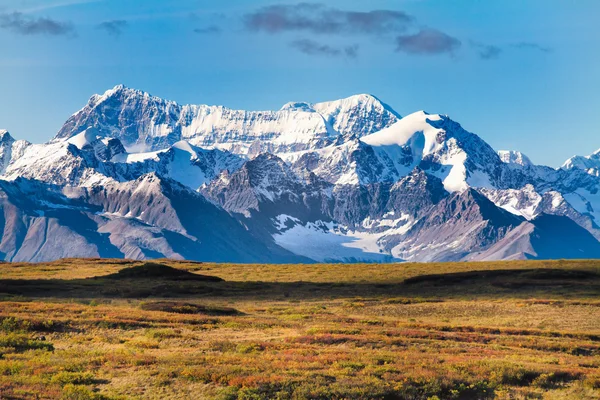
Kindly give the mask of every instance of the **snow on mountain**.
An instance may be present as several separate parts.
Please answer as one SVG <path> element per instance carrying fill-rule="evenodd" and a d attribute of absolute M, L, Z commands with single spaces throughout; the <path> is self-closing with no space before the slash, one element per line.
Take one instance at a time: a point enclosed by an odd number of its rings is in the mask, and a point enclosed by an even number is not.
<path fill-rule="evenodd" d="M 396 167 L 386 154 L 380 155 L 376 154 L 373 148 L 355 137 L 338 145 L 331 145 L 320 149 L 289 153 L 278 154 L 281 158 L 292 165 L 295 170 L 302 171 L 309 171 L 330 183 L 337 185 L 355 185 L 379 182 L 395 182 L 400 175 Z"/>
<path fill-rule="evenodd" d="M 600 149 L 590 155 L 585 157 L 581 156 L 575 156 L 569 159 L 563 164 L 562 168 L 567 170 L 574 169 L 580 169 L 585 171 L 589 174 L 600 178 Z"/>
<path fill-rule="evenodd" d="M 362 94 L 335 101 L 319 103 L 292 102 L 275 111 L 241 111 L 220 106 L 181 105 L 121 85 L 93 98 L 68 120 L 53 140 L 43 145 L 14 140 L 7 131 L 0 131 L 0 206 L 6 222 L 0 243 L 0 251 L 7 260 L 44 260 L 67 256 L 151 258 L 163 257 L 229 261 L 280 262 L 342 261 L 353 262 L 480 260 L 596 256 L 600 239 L 600 151 L 586 157 L 573 157 L 559 169 L 535 165 L 519 151 L 495 151 L 485 141 L 445 115 L 416 112 L 403 118 L 374 96 Z"/>
<path fill-rule="evenodd" d="M 353 135 L 360 137 L 377 131 L 395 122 L 401 118 L 393 109 L 372 95 L 365 94 L 361 94 L 339 100 L 314 104 L 311 108 L 321 115 L 322 115 L 327 124 L 332 127 L 334 131 L 346 136 Z"/>
<path fill-rule="evenodd" d="M 332 222 L 317 221 L 304 224 L 299 220 L 287 215 L 279 215 L 277 219 L 280 225 L 280 231 L 273 235 L 276 243 L 280 246 L 292 252 L 320 262 L 382 262 L 401 261 L 388 254 L 381 252 L 376 242 L 380 235 L 371 235 L 355 231 L 349 231 L 338 226 Z"/>
<path fill-rule="evenodd" d="M 97 129 L 93 128 L 88 128 L 88 129 L 68 139 L 66 143 L 72 144 L 80 150 L 85 147 L 90 146 L 99 139 L 98 137 L 98 133 Z"/>
<path fill-rule="evenodd" d="M 523 166 L 530 166 L 534 164 L 531 161 L 527 156 L 522 153 L 518 151 L 511 151 L 501 150 L 497 152 L 503 162 L 509 164 L 515 164 Z"/>
<path fill-rule="evenodd" d="M 233 172 L 243 165 L 243 159 L 228 152 L 215 149 L 205 149 L 194 146 L 185 141 L 179 141 L 167 149 L 148 153 L 124 153 L 118 154 L 111 158 L 111 162 L 115 164 L 119 170 L 128 171 L 120 174 L 131 176 L 132 171 L 138 171 L 143 173 L 154 171 L 161 173 L 161 175 L 169 177 L 195 190 L 215 179 L 223 171 Z"/>
<path fill-rule="evenodd" d="M 538 193 L 532 185 L 529 184 L 520 189 L 513 189 L 497 190 L 484 188 L 480 188 L 480 192 L 497 205 L 513 214 L 521 216 L 528 220 L 534 219 L 539 213 L 539 206 L 542 200 L 542 195 Z"/>
<path fill-rule="evenodd" d="M 224 171 L 221 175 L 203 190 L 204 194 L 230 212 L 242 214 L 248 217 L 257 212 L 265 212 L 272 218 L 278 207 L 276 203 L 286 203 L 281 208 L 290 207 L 295 203 L 303 204 L 303 198 L 310 196 L 312 190 L 319 193 L 322 187 L 316 184 L 313 188 L 307 184 L 280 158 L 266 152 L 247 162 L 235 172 Z"/>
<path fill-rule="evenodd" d="M 267 151 L 273 152 L 296 151 L 321 147 L 340 135 L 355 134 L 360 136 L 375 132 L 397 121 L 399 117 L 395 112 L 372 96 L 360 95 L 337 101 L 297 107 L 285 106 L 279 111 L 249 111 L 233 110 L 222 106 L 190 105 L 181 106 L 174 102 L 164 100 L 140 91 L 118 86 L 102 95 L 94 95 L 85 107 L 69 119 L 57 135 L 56 139 L 72 137 L 90 127 L 96 127 L 102 136 L 117 138 L 132 152 L 160 150 L 184 139 L 200 147 L 214 147 L 240 154 L 254 155 Z"/>
<path fill-rule="evenodd" d="M 460 125 L 445 116 L 428 114 L 422 111 L 406 116 L 395 123 L 375 133 L 356 139 L 351 139 L 319 149 L 285 154 L 280 156 L 295 166 L 307 168 L 329 182 L 336 184 L 366 184 L 376 182 L 394 182 L 409 173 L 417 166 L 442 179 L 447 190 L 451 192 L 465 190 L 468 186 L 491 187 L 497 185 L 498 169 L 502 163 L 494 150 L 477 136 L 464 130 Z"/>
<path fill-rule="evenodd" d="M 437 115 L 430 115 L 422 111 L 407 116 L 395 124 L 387 128 L 368 136 L 362 138 L 362 141 L 376 148 L 377 152 L 386 154 L 394 165 L 397 171 L 398 176 L 402 176 L 426 159 L 436 162 L 441 169 L 441 175 L 445 175 L 443 180 L 445 188 L 450 192 L 464 190 L 468 186 L 466 182 L 467 174 L 465 163 L 468 155 L 460 147 L 457 138 L 447 136 L 447 132 L 434 122 L 441 122 L 444 117 Z"/>
<path fill-rule="evenodd" d="M 0 174 L 3 174 L 6 170 L 9 164 L 22 156 L 25 150 L 30 144 L 30 143 L 24 140 L 16 140 L 12 137 L 8 131 L 4 130 L 0 130 Z"/>
<path fill-rule="evenodd" d="M 202 149 L 181 141 L 166 149 L 150 153 L 127 153 L 118 139 L 110 139 L 99 137 L 97 129 L 91 128 L 65 140 L 55 140 L 47 144 L 30 145 L 24 150 L 22 155 L 9 163 L 4 174 L 5 179 L 13 180 L 19 177 L 24 177 L 58 185 L 91 186 L 116 181 L 122 182 L 136 179 L 141 175 L 151 172 L 156 172 L 166 177 L 170 177 L 195 190 L 214 179 L 224 170 L 234 171 L 242 165 L 243 160 L 239 157 L 224 151 Z"/>

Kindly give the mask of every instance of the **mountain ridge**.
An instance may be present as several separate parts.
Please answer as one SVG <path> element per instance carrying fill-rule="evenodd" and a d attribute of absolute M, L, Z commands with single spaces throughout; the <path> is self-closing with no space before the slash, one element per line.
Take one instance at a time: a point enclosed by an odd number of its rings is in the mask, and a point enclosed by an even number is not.
<path fill-rule="evenodd" d="M 550 248 L 563 241 L 565 256 L 596 257 L 600 234 L 600 151 L 586 157 L 573 157 L 559 169 L 536 165 L 520 151 L 497 151 L 448 116 L 420 111 L 403 116 L 373 95 L 361 94 L 322 103 L 291 102 L 274 111 L 246 111 L 206 105 L 181 105 L 120 84 L 102 94 L 92 96 L 83 108 L 71 116 L 51 141 L 41 145 L 15 140 L 7 131 L 0 131 L 0 198 L 4 215 L 0 253 L 7 260 L 49 260 L 67 255 L 115 256 L 142 259 L 162 257 L 245 262 L 317 262 L 321 261 L 370 262 L 475 260 L 559 257 L 561 252 Z M 81 245 L 62 249 L 60 235 Z M 547 221 L 563 226 L 565 230 L 551 228 Z M 581 238 L 581 247 L 568 237 Z"/>

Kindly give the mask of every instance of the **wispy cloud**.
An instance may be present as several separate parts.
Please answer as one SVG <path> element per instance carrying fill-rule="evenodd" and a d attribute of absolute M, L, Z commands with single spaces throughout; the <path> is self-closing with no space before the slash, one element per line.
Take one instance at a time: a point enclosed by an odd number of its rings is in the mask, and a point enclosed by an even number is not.
<path fill-rule="evenodd" d="M 313 3 L 302 2 L 294 4 L 282 4 L 260 7 L 242 15 L 241 23 L 245 32 L 262 33 L 273 35 L 292 34 L 301 34 L 304 38 L 293 41 L 291 47 L 307 55 L 358 57 L 358 46 L 338 47 L 325 43 L 324 36 L 334 36 L 342 40 L 350 40 L 356 38 L 363 40 L 374 40 L 390 44 L 390 51 L 395 48 L 395 52 L 411 55 L 447 55 L 454 57 L 461 51 L 470 51 L 482 60 L 496 60 L 511 48 L 549 53 L 552 49 L 532 42 L 498 45 L 479 42 L 476 38 L 472 40 L 467 37 L 459 38 L 437 27 L 431 27 L 406 12 L 398 10 L 380 9 L 368 11 L 345 10 L 322 3 Z M 195 32 L 202 34 L 218 33 L 225 29 L 230 29 L 230 24 L 222 25 L 213 21 L 212 25 L 196 29 Z M 463 40 L 466 41 L 466 50 L 463 50 Z"/>
<path fill-rule="evenodd" d="M 194 29 L 194 32 L 198 34 L 216 34 L 221 33 L 222 29 L 219 26 L 215 25 L 210 25 L 208 26 Z"/>
<path fill-rule="evenodd" d="M 520 42 L 511 45 L 512 47 L 525 50 L 531 50 L 538 51 L 546 53 L 549 53 L 553 51 L 553 49 L 548 47 L 543 46 L 536 43 L 528 42 Z"/>
<path fill-rule="evenodd" d="M 97 28 L 104 31 L 113 36 L 118 37 L 122 35 L 124 30 L 128 27 L 128 22 L 124 20 L 112 20 L 110 21 L 106 21 L 99 24 Z"/>
<path fill-rule="evenodd" d="M 307 55 L 314 56 L 331 56 L 335 57 L 344 56 L 351 58 L 356 58 L 358 54 L 359 45 L 354 45 L 340 48 L 318 43 L 318 42 L 308 39 L 302 39 L 291 42 L 291 47 Z"/>
<path fill-rule="evenodd" d="M 473 41 L 471 41 L 470 44 L 475 50 L 480 59 L 487 60 L 491 60 L 496 59 L 502 54 L 503 50 L 500 46 L 485 44 Z"/>
<path fill-rule="evenodd" d="M 344 50 L 345 55 L 350 58 L 356 58 L 358 57 L 359 45 L 355 44 L 355 45 L 345 47 Z"/>
<path fill-rule="evenodd" d="M 421 28 L 414 17 L 402 11 L 394 10 L 351 11 L 343 10 L 318 3 L 297 3 L 299 4 L 275 5 L 260 8 L 243 16 L 243 28 L 249 32 L 261 32 L 269 34 L 296 33 L 312 34 L 317 36 L 334 35 L 341 37 L 361 36 L 365 38 L 386 38 L 390 41 L 395 40 L 396 51 L 411 54 L 454 54 L 461 46 L 460 40 L 439 30 L 431 28 Z M 357 57 L 357 47 L 337 48 L 312 39 L 302 39 L 294 42 L 292 47 L 306 54 L 335 56 L 344 55 L 351 57 Z"/>
<path fill-rule="evenodd" d="M 538 52 L 549 53 L 554 51 L 550 48 L 542 46 L 536 43 L 528 42 L 522 42 L 501 46 L 486 44 L 474 41 L 470 41 L 469 43 L 481 60 L 494 60 L 499 58 L 504 52 L 513 48 L 513 49 L 528 50 Z"/>
<path fill-rule="evenodd" d="M 261 8 L 254 12 L 244 15 L 243 20 L 245 28 L 250 31 L 263 32 L 274 34 L 284 32 L 308 32 L 318 34 L 379 34 L 405 31 L 413 21 L 413 17 L 401 11 L 383 10 L 376 10 L 364 12 L 354 11 L 346 11 L 335 8 L 328 7 L 322 4 L 306 3 L 300 3 L 293 5 L 274 5 Z"/>
<path fill-rule="evenodd" d="M 37 35 L 60 36 L 75 36 L 76 32 L 72 23 L 70 22 L 64 22 L 45 17 L 39 18 L 35 18 L 27 16 L 20 12 L 12 12 L 14 13 L 0 14 L 0 29 L 4 29 L 20 35 Z"/>
<path fill-rule="evenodd" d="M 433 29 L 423 29 L 414 34 L 405 35 L 401 35 L 396 38 L 396 51 L 411 54 L 433 55 L 447 53 L 452 54 L 460 48 L 462 44 L 460 40 L 440 31 Z"/>

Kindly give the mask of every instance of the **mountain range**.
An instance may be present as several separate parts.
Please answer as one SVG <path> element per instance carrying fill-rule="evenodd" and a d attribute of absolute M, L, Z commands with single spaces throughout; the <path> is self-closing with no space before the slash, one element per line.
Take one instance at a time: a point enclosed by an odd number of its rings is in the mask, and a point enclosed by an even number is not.
<path fill-rule="evenodd" d="M 220 106 L 181 105 L 121 85 L 94 97 L 66 121 L 55 137 L 43 145 L 15 139 L 6 131 L 0 131 L 0 258 L 9 261 L 44 261 L 67 257 L 120 257 L 136 259 L 168 258 L 204 261 L 274 263 L 437 261 L 523 259 L 600 258 L 600 150 L 589 156 L 574 156 L 557 169 L 533 164 L 528 157 L 517 151 L 498 151 L 445 115 L 418 112 L 402 116 L 374 96 L 364 94 L 325 103 L 288 103 L 277 111 L 239 111 Z"/>

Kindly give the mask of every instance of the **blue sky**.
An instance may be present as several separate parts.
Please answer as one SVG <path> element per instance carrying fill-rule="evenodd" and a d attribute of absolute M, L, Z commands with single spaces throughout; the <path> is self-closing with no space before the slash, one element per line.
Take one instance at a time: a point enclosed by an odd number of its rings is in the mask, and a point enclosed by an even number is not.
<path fill-rule="evenodd" d="M 51 138 L 70 115 L 82 107 L 90 96 L 122 83 L 180 103 L 216 104 L 245 109 L 277 109 L 289 101 L 325 101 L 360 93 L 373 93 L 403 115 L 422 109 L 432 113 L 447 114 L 497 149 L 516 149 L 525 152 L 534 162 L 557 166 L 574 154 L 586 155 L 600 148 L 600 28 L 596 20 L 600 12 L 599 0 L 566 1 L 562 0 L 410 0 L 324 1 L 302 6 L 297 1 L 103 0 L 0 0 L 0 128 L 6 128 L 16 137 L 40 143 Z"/>

